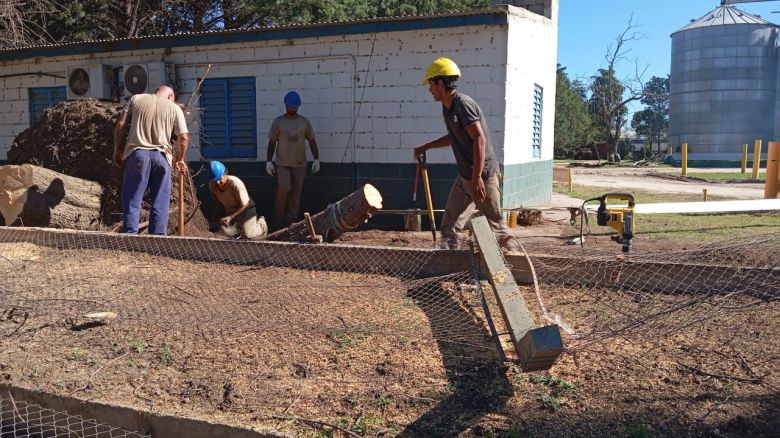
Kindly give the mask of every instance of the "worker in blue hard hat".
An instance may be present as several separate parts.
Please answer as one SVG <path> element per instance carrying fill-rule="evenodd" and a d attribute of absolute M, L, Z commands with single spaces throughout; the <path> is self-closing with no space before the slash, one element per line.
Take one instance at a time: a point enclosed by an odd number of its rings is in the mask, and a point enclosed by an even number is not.
<path fill-rule="evenodd" d="M 210 161 L 211 178 L 208 185 L 210 193 L 219 206 L 223 209 L 226 215 L 219 220 L 223 233 L 230 237 L 240 237 L 246 239 L 255 239 L 267 235 L 267 225 L 264 217 L 256 217 L 255 205 L 248 193 L 244 183 L 237 177 L 229 175 L 223 163 L 216 161 Z"/>
<path fill-rule="evenodd" d="M 304 179 L 306 175 L 307 159 L 304 141 L 308 141 L 313 159 L 311 170 L 312 174 L 316 174 L 320 168 L 319 154 L 314 131 L 309 120 L 298 113 L 298 109 L 301 105 L 301 96 L 295 91 L 290 91 L 284 96 L 285 113 L 273 120 L 268 136 L 266 173 L 277 178 L 277 185 L 273 222 L 275 228 L 284 227 L 296 221 L 298 216 Z M 276 153 L 276 165 L 272 162 Z"/>

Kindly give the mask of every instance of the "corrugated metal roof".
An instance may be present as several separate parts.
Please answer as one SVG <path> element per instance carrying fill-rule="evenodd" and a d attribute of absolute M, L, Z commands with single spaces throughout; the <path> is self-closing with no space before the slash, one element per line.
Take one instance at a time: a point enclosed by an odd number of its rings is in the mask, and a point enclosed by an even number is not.
<path fill-rule="evenodd" d="M 235 30 L 219 30 L 173 34 L 169 35 L 162 34 L 128 38 L 104 39 L 52 44 L 44 44 L 1 50 L 0 53 L 5 53 L 44 48 L 50 49 L 64 47 L 85 46 L 97 44 L 112 43 L 127 41 L 133 42 L 138 41 L 168 39 L 174 39 L 184 37 L 193 37 L 211 35 L 226 35 L 253 32 L 307 29 L 322 27 L 394 22 L 417 21 L 448 17 L 461 17 L 496 14 L 513 15 L 516 8 L 511 8 L 506 5 L 499 5 L 494 7 L 481 9 L 456 11 L 444 13 L 421 15 L 408 15 L 385 17 L 377 17 L 355 20 L 320 22 L 279 26 L 269 26 Z"/>
<path fill-rule="evenodd" d="M 740 24 L 753 24 L 770 25 L 774 26 L 776 25 L 757 16 L 748 13 L 729 5 L 722 5 L 675 32 L 675 33 L 692 29 L 713 26 Z"/>

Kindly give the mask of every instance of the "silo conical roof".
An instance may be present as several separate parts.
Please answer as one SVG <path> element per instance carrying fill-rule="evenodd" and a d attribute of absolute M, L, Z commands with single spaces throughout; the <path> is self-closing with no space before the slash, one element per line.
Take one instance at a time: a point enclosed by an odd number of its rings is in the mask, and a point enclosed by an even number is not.
<path fill-rule="evenodd" d="M 692 22 L 674 33 L 688 30 L 698 28 L 714 26 L 740 24 L 756 24 L 771 25 L 776 25 L 757 16 L 745 12 L 727 4 L 725 4 L 709 12 L 700 18 Z"/>

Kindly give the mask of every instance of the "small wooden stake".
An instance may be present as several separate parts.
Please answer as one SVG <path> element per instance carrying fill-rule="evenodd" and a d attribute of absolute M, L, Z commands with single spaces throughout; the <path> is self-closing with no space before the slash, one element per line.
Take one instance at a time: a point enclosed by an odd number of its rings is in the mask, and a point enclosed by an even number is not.
<path fill-rule="evenodd" d="M 178 235 L 180 236 L 184 236 L 185 217 L 184 202 L 184 172 L 179 172 L 178 187 L 178 220 L 179 218 Z"/>
<path fill-rule="evenodd" d="M 313 243 L 323 243 L 323 238 L 321 235 L 317 235 L 315 229 L 314 225 L 312 221 L 311 216 L 308 212 L 304 212 L 304 218 L 309 233 L 308 240 Z"/>
<path fill-rule="evenodd" d="M 762 140 L 756 138 L 754 146 L 753 160 L 752 179 L 757 180 L 759 175 L 761 156 L 762 144 Z"/>

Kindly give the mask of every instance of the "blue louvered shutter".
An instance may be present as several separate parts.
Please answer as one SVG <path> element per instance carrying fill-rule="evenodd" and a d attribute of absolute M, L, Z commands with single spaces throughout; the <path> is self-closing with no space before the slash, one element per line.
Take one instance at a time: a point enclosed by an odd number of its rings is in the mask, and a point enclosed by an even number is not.
<path fill-rule="evenodd" d="M 63 87 L 38 87 L 29 89 L 30 115 L 30 125 L 33 126 L 42 116 L 45 110 L 57 104 L 66 100 L 66 87 L 62 86 Z"/>
<path fill-rule="evenodd" d="M 228 81 L 229 97 L 229 118 L 231 147 L 230 152 L 230 157 L 245 158 L 256 157 L 257 148 L 257 139 L 255 101 L 255 78 L 233 78 Z"/>
<path fill-rule="evenodd" d="M 200 103 L 202 111 L 200 136 L 203 156 L 210 158 L 250 158 L 256 156 L 257 146 L 257 135 L 255 101 L 255 78 L 229 78 L 207 79 L 203 82 Z"/>
<path fill-rule="evenodd" d="M 534 90 L 533 115 L 532 152 L 534 158 L 539 158 L 541 155 L 541 144 L 542 122 L 542 107 L 543 89 L 537 85 L 535 85 Z"/>

